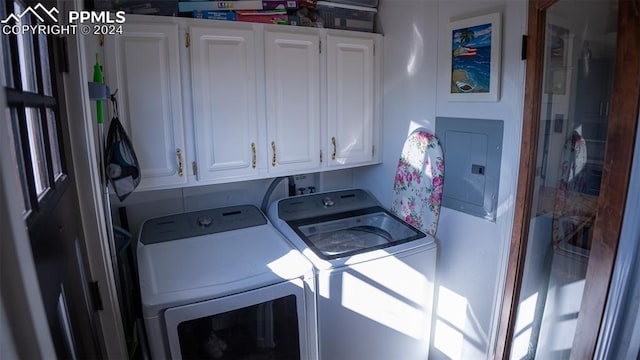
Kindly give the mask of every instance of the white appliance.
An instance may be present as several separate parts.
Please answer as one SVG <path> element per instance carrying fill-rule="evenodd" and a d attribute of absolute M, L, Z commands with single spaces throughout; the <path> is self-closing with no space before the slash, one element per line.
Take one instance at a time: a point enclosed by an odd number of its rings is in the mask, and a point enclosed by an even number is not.
<path fill-rule="evenodd" d="M 434 239 L 409 225 L 380 206 L 377 200 L 365 190 L 353 189 L 341 191 L 320 193 L 283 199 L 271 205 L 269 215 L 272 222 L 314 265 L 316 276 L 316 297 L 317 301 L 319 354 L 321 359 L 426 359 L 428 355 L 430 335 L 437 247 Z"/>
<path fill-rule="evenodd" d="M 251 204 L 179 214 L 147 220 L 142 226 L 137 251 L 143 315 L 151 354 L 154 359 L 204 358 L 317 359 L 316 315 L 312 264 L 272 227 L 261 211 Z"/>

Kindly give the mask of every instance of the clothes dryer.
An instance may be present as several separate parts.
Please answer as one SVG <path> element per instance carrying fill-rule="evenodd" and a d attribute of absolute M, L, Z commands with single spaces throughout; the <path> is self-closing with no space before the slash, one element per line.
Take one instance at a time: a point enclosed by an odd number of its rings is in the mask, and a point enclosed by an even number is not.
<path fill-rule="evenodd" d="M 272 227 L 260 210 L 251 205 L 244 205 L 179 214 L 147 220 L 142 226 L 137 251 L 143 315 L 150 350 L 154 359 L 204 358 L 317 359 L 316 317 L 312 266 L 309 261 Z"/>

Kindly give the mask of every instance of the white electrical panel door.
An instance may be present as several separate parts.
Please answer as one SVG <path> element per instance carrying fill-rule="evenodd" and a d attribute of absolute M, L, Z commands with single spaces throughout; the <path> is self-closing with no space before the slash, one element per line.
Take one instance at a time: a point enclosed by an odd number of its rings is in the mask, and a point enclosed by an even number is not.
<path fill-rule="evenodd" d="M 317 170 L 320 166 L 320 39 L 318 34 L 265 31 L 266 112 L 267 118 L 269 163 L 268 168 L 270 173 L 288 173 L 304 170 Z"/>
<path fill-rule="evenodd" d="M 190 27 L 192 87 L 193 94 L 195 143 L 197 164 L 194 168 L 198 180 L 218 180 L 242 177 L 244 179 L 258 175 L 258 157 L 267 155 L 258 146 L 258 128 L 256 62 L 254 32 L 250 26 L 245 29 L 236 29 L 209 27 Z"/>
<path fill-rule="evenodd" d="M 105 82 L 116 95 L 119 106 L 119 118 L 126 130 L 134 147 L 140 166 L 142 179 L 138 189 L 173 187 L 187 183 L 185 163 L 184 133 L 178 33 L 178 24 L 131 23 L 127 22 L 123 27 L 122 35 L 105 36 Z M 105 119 L 111 119 L 112 110 L 105 100 Z"/>
<path fill-rule="evenodd" d="M 327 35 L 327 42 L 327 136 L 328 162 L 329 166 L 339 166 L 373 161 L 374 151 L 374 38 L 357 38 Z"/>

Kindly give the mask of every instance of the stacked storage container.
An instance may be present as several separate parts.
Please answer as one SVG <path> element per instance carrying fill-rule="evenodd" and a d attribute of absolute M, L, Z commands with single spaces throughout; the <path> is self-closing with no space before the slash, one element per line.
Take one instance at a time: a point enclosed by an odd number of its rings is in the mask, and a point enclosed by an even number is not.
<path fill-rule="evenodd" d="M 377 11 L 378 0 L 332 0 L 332 2 L 324 1 L 318 1 L 316 9 L 324 27 L 327 28 L 370 32 L 374 32 L 374 22 Z"/>

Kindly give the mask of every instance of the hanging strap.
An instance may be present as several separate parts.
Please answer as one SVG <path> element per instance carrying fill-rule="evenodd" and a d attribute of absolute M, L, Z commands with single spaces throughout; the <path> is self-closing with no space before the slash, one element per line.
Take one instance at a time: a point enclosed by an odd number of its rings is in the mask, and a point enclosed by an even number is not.
<path fill-rule="evenodd" d="M 117 100 L 116 96 L 118 91 L 118 89 L 116 89 L 116 91 L 112 94 L 110 95 L 110 99 L 112 103 L 112 106 L 113 114 L 112 118 L 119 118 L 119 114 Z"/>

